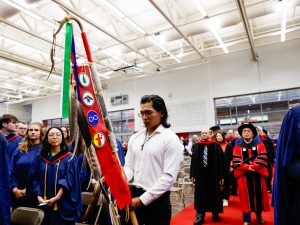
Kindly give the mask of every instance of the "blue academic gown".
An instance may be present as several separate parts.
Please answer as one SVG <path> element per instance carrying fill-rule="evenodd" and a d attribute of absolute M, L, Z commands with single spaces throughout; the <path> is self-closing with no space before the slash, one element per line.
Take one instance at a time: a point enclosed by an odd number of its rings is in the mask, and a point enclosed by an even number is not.
<path fill-rule="evenodd" d="M 49 199 L 55 196 L 61 187 L 63 188 L 64 192 L 61 198 L 58 202 L 58 210 L 54 210 L 51 208 L 46 207 L 44 211 L 45 213 L 45 217 L 43 225 L 70 225 L 74 224 L 81 214 L 82 209 L 81 200 L 80 178 L 78 165 L 76 156 L 71 160 L 72 155 L 69 151 L 65 150 L 53 156 L 42 151 L 42 153 L 36 157 L 34 166 L 35 170 L 34 176 L 35 176 L 34 183 L 34 192 L 38 195 L 44 198 Z M 44 182 L 46 182 L 46 187 L 44 187 Z"/>
<path fill-rule="evenodd" d="M 42 143 L 38 144 L 31 145 L 26 153 L 21 152 L 18 148 L 14 153 L 10 179 L 10 186 L 11 192 L 15 188 L 22 189 L 26 188 L 26 195 L 21 199 L 17 199 L 12 192 L 12 208 L 14 209 L 21 206 L 32 207 L 36 207 L 38 202 L 36 196 L 33 192 L 33 188 L 31 185 L 30 178 L 32 177 L 31 173 L 33 172 L 32 168 L 35 156 L 41 153 L 42 147 Z"/>
<path fill-rule="evenodd" d="M 12 168 L 13 158 L 13 156 L 18 147 L 18 145 L 23 139 L 24 138 L 14 133 L 11 133 L 7 135 L 6 138 L 8 142 L 8 153 L 10 169 Z"/>
<path fill-rule="evenodd" d="M 84 163 L 84 156 L 85 152 L 82 152 L 78 157 L 78 164 L 80 172 L 81 190 L 84 191 L 89 191 L 88 189 L 91 173 L 91 169 L 90 171 L 89 165 Z"/>
<path fill-rule="evenodd" d="M 118 155 L 121 165 L 124 166 L 125 162 L 125 158 L 124 153 L 121 142 L 117 139 L 116 139 L 118 151 L 118 153 L 117 151 Z"/>
<path fill-rule="evenodd" d="M 274 217 L 274 225 L 300 225 L 300 105 L 290 108 L 283 121 L 278 140 L 276 154 L 275 172 L 274 176 L 273 191 Z"/>
<path fill-rule="evenodd" d="M 9 161 L 8 156 L 7 141 L 4 136 L 0 133 L 0 224 L 3 225 L 9 225 L 10 223 L 10 209 L 9 180 Z"/>

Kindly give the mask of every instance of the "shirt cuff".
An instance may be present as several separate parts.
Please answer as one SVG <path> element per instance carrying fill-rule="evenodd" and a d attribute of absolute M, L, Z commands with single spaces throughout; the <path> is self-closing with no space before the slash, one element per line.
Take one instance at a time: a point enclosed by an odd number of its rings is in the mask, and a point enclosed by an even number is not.
<path fill-rule="evenodd" d="M 146 192 L 144 193 L 140 196 L 140 199 L 143 205 L 147 206 L 149 204 L 154 200 L 153 197 L 155 197 L 150 194 L 152 193 Z"/>

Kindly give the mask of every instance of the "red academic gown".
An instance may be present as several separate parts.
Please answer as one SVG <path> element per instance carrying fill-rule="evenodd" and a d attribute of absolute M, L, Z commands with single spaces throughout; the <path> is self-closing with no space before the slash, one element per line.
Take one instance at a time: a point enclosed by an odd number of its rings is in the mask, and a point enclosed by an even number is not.
<path fill-rule="evenodd" d="M 237 179 L 238 186 L 238 190 L 241 202 L 242 212 L 246 213 L 258 211 L 269 211 L 269 207 L 268 194 L 266 184 L 266 178 L 268 175 L 267 166 L 268 164 L 267 159 L 267 155 L 265 147 L 263 143 L 261 143 L 254 139 L 250 144 L 247 144 L 243 141 L 239 143 L 234 147 L 233 152 L 233 162 L 234 174 Z M 248 170 L 250 165 L 254 171 Z"/>

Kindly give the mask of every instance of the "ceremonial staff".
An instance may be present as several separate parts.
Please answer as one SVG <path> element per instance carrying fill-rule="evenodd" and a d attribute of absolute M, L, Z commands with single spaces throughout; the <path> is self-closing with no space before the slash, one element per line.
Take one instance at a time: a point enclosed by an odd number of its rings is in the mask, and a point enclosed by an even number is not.
<path fill-rule="evenodd" d="M 121 210 L 125 208 L 129 214 L 133 225 L 138 225 L 135 214 L 131 207 L 131 197 L 130 190 L 124 178 L 124 173 L 120 164 L 117 153 L 117 146 L 111 123 L 107 111 L 102 91 L 100 78 L 99 80 L 96 69 L 93 63 L 89 46 L 86 34 L 80 21 L 75 16 L 67 15 L 63 20 L 59 21 L 59 27 L 53 36 L 54 44 L 56 35 L 67 22 L 65 48 L 63 89 L 62 112 L 63 117 L 68 117 L 69 113 L 73 116 L 77 113 L 77 122 L 86 145 L 90 152 L 95 153 L 100 164 L 101 171 L 110 190 L 118 206 Z M 80 28 L 83 43 L 88 61 L 88 63 L 77 66 L 76 59 L 75 44 L 74 37 L 72 33 L 72 27 L 71 20 L 76 21 Z M 70 83 L 71 59 L 73 63 L 73 72 L 75 79 L 76 89 L 70 89 Z M 71 139 L 76 139 L 75 144 L 78 148 L 78 135 L 74 134 Z M 70 95 L 73 102 L 69 110 L 69 103 Z M 53 58 L 55 52 L 53 48 L 50 55 Z M 52 60 L 53 65 L 51 71 L 54 67 L 54 59 Z M 72 109 L 75 105 L 78 110 Z M 73 121 L 71 126 L 76 127 Z M 78 95 L 73 95 L 75 91 Z M 77 103 L 73 103 L 76 98 Z M 89 152 L 88 156 L 92 155 Z"/>

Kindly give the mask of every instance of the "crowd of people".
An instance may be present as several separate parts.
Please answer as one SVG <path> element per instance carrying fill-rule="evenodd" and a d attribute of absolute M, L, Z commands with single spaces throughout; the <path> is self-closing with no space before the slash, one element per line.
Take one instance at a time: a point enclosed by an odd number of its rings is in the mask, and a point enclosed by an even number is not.
<path fill-rule="evenodd" d="M 250 123 L 245 123 L 238 127 L 237 132 L 230 130 L 226 133 L 217 126 L 202 130 L 200 140 L 197 136 L 193 136 L 191 152 L 191 168 L 190 173 L 191 181 L 195 183 L 195 203 L 196 216 L 195 225 L 203 225 L 206 212 L 212 212 L 214 221 L 220 221 L 219 213 L 223 213 L 223 207 L 229 206 L 229 199 L 230 195 L 239 195 L 241 202 L 242 218 L 245 225 L 251 224 L 251 211 L 256 213 L 257 224 L 261 224 L 264 222 L 262 216 L 262 211 L 268 211 L 270 203 L 268 196 L 268 192 L 272 192 L 271 182 L 272 180 L 272 168 L 274 167 L 275 147 L 265 131 L 260 127 L 255 127 Z"/>
<path fill-rule="evenodd" d="M 8 114 L 4 114 L 0 119 L 2 161 L 5 166 L 0 169 L 4 177 L 9 177 L 0 183 L 3 191 L 1 195 L 1 202 L 10 205 L 12 210 L 22 206 L 25 207 L 40 207 L 44 209 L 45 217 L 43 224 L 75 224 L 81 213 L 81 189 L 80 168 L 83 168 L 77 163 L 80 156 L 71 158 L 71 147 L 66 140 L 66 136 L 63 131 L 63 128 L 53 126 L 46 130 L 44 129 L 42 124 L 38 122 L 32 122 L 28 125 L 19 121 L 14 115 Z M 10 224 L 10 207 L 1 213 L 1 224 L 5 225 Z"/>
<path fill-rule="evenodd" d="M 206 212 L 212 212 L 214 222 L 222 220 L 223 207 L 230 206 L 230 195 L 238 195 L 240 199 L 243 224 L 247 225 L 251 224 L 251 212 L 255 212 L 257 224 L 263 224 L 262 212 L 270 210 L 270 193 L 274 190 L 273 201 L 275 208 L 275 225 L 289 224 L 294 225 L 299 224 L 299 216 L 296 212 L 299 208 L 300 158 L 298 136 L 299 128 L 300 106 L 290 109 L 284 120 L 278 143 L 270 138 L 267 131 L 250 123 L 241 124 L 236 131 L 230 129 L 226 133 L 218 125 L 201 131 L 201 138 L 194 134 L 189 142 L 183 138 L 179 138 L 170 128 L 168 121 L 168 112 L 164 101 L 159 95 L 146 95 L 141 98 L 139 116 L 142 118 L 145 128 L 131 136 L 130 141 L 122 144 L 118 141 L 118 152 L 121 163 L 124 167 L 125 178 L 130 186 L 132 198 L 132 208 L 136 213 L 139 224 L 152 225 L 169 225 L 171 220 L 171 213 L 170 190 L 176 181 L 183 155 L 191 156 L 190 177 L 195 186 L 194 203 L 196 214 L 194 225 L 202 225 L 205 221 Z M 27 124 L 19 121 L 14 115 L 4 114 L 0 119 L 0 159 L 1 163 L 0 174 L 0 225 L 10 225 L 10 212 L 21 206 L 32 207 L 38 207 L 44 210 L 45 217 L 42 225 L 73 225 L 82 216 L 81 192 L 85 189 L 84 185 L 91 178 L 88 166 L 83 163 L 84 152 L 76 157 L 71 154 L 73 148 L 67 127 L 51 127 L 46 130 L 40 122 L 33 122 Z M 121 224 L 132 224 L 125 218 L 127 213 L 121 212 Z M 274 183 L 272 177 L 276 161 Z M 279 206 L 282 201 L 285 206 Z"/>

